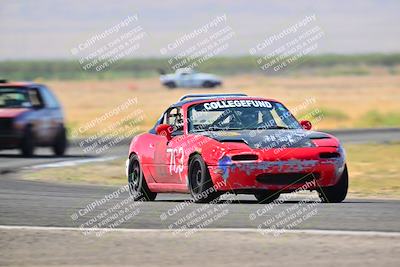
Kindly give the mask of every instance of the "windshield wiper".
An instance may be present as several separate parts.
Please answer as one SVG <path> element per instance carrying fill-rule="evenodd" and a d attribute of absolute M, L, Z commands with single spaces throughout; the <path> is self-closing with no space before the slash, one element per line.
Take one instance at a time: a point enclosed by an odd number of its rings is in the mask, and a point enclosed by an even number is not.
<path fill-rule="evenodd" d="M 290 130 L 294 130 L 297 128 L 291 128 L 284 126 L 274 126 L 272 127 L 263 127 L 245 128 L 209 128 L 193 130 L 193 132 L 198 132 L 217 131 L 229 131 L 233 130 L 233 131 L 252 130 L 274 130 L 279 129 Z"/>
<path fill-rule="evenodd" d="M 284 126 L 273 126 L 271 127 L 265 127 L 249 128 L 244 129 L 247 130 L 269 130 L 284 129 L 286 130 L 287 128 L 287 130 L 292 129 L 297 129 L 295 128 L 291 128 Z"/>
<path fill-rule="evenodd" d="M 237 130 L 245 130 L 242 128 L 206 128 L 202 129 L 196 129 L 192 131 L 195 132 L 200 132 L 215 131 L 222 131 Z"/>
<path fill-rule="evenodd" d="M 237 130 L 243 130 L 243 128 L 208 128 L 210 129 L 205 129 L 205 131 L 222 131 Z"/>
<path fill-rule="evenodd" d="M 268 130 L 269 129 L 292 129 L 294 128 L 290 128 L 285 126 L 274 126 L 272 127 L 265 128 Z"/>

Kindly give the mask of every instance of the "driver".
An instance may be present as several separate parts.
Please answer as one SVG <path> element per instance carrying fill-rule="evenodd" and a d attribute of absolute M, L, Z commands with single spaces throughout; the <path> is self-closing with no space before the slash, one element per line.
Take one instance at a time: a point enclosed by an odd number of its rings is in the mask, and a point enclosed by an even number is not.
<path fill-rule="evenodd" d="M 239 123 L 241 127 L 245 129 L 249 128 L 253 128 L 257 127 L 258 123 L 258 115 L 259 111 L 254 109 L 242 109 L 238 115 Z"/>

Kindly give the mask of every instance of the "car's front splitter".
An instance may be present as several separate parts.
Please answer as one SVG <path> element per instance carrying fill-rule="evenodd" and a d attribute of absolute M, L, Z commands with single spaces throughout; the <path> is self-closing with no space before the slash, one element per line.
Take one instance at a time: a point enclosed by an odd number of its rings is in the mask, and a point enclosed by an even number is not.
<path fill-rule="evenodd" d="M 295 190 L 308 183 L 310 191 L 319 187 L 331 186 L 336 184 L 344 168 L 344 161 L 340 158 L 336 159 L 300 160 L 270 161 L 265 161 L 249 163 L 235 163 L 227 165 L 222 165 L 208 166 L 210 174 L 214 184 L 224 185 L 217 189 L 223 191 L 249 189 L 282 190 L 290 191 Z"/>

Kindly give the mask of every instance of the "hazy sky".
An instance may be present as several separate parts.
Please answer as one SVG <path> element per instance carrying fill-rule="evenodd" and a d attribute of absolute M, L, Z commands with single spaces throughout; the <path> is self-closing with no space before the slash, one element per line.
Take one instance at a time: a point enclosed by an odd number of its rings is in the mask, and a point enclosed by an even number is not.
<path fill-rule="evenodd" d="M 140 48 L 133 55 L 138 57 L 149 56 L 161 56 L 160 49 L 177 38 L 198 28 L 218 16 L 226 14 L 227 19 L 226 24 L 232 28 L 236 35 L 229 42 L 229 48 L 221 53 L 228 55 L 249 55 L 249 49 L 268 37 L 281 31 L 307 16 L 315 14 L 317 19 L 314 23 L 323 29 L 324 33 L 315 52 L 320 53 L 333 53 L 400 52 L 400 1 L 371 0 L 325 1 L 266 1 L 262 0 L 232 1 L 150 1 L 112 1 L 100 0 L 86 1 L 38 0 L 32 1 L 0 0 L 0 32 L 2 39 L 0 43 L 0 60 L 9 59 L 41 59 L 72 58 L 71 49 L 97 33 L 103 32 L 128 16 L 138 15 L 137 25 L 141 26 L 148 36 L 141 41 Z"/>

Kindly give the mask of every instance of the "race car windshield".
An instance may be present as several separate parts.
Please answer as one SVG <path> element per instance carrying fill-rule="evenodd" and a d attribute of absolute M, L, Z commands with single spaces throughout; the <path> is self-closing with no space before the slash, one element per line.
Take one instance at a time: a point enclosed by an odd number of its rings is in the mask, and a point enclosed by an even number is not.
<path fill-rule="evenodd" d="M 0 88 L 0 108 L 28 108 L 32 106 L 28 95 L 25 91 L 16 89 L 14 88 Z"/>
<path fill-rule="evenodd" d="M 188 112 L 189 122 L 188 120 L 189 132 L 214 131 L 239 130 L 266 129 L 300 129 L 301 127 L 297 120 L 293 116 L 288 109 L 281 104 L 276 102 L 263 100 L 223 100 L 221 101 L 213 101 L 194 105 L 189 108 Z"/>

